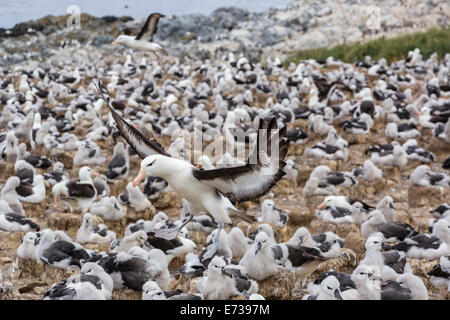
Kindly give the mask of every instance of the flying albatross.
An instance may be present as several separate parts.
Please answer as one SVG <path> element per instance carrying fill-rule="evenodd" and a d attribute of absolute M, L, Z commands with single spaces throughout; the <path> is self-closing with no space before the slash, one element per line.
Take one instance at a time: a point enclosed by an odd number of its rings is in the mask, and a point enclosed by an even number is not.
<path fill-rule="evenodd" d="M 228 214 L 229 209 L 242 219 L 252 222 L 256 219 L 235 208 L 233 203 L 257 199 L 269 191 L 286 173 L 282 170 L 286 164 L 284 160 L 288 150 L 289 141 L 286 137 L 286 126 L 278 130 L 276 119 L 272 119 L 269 124 L 261 120 L 259 126 L 257 143 L 245 165 L 240 166 L 206 170 L 199 169 L 190 163 L 170 156 L 157 141 L 148 139 L 138 130 L 119 115 L 111 104 L 108 92 L 105 86 L 100 83 L 98 89 L 102 97 L 109 106 L 112 115 L 121 134 L 140 157 L 142 159 L 140 172 L 133 181 L 134 186 L 138 185 L 147 175 L 160 177 L 167 181 L 174 191 L 178 192 L 183 198 L 187 200 L 192 214 L 197 215 L 207 211 L 218 223 L 219 233 L 224 223 L 231 224 L 232 222 Z M 171 239 L 176 237 L 180 229 L 176 230 L 164 229 L 158 232 L 156 236 Z M 261 142 L 267 142 L 265 149 Z"/>
<path fill-rule="evenodd" d="M 153 42 L 153 36 L 157 31 L 157 26 L 160 18 L 164 17 L 166 16 L 159 13 L 151 13 L 148 17 L 145 23 L 141 29 L 137 36 L 123 35 L 119 35 L 110 45 L 114 45 L 118 43 L 135 49 L 147 51 L 151 51 L 153 53 L 159 58 L 159 53 L 166 55 L 168 55 L 168 52 L 158 44 Z"/>

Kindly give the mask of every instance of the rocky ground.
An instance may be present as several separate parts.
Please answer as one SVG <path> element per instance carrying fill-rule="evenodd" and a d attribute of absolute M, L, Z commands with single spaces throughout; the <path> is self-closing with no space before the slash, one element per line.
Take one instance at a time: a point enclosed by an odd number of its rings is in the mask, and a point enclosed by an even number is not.
<path fill-rule="evenodd" d="M 204 59 L 217 58 L 227 51 L 242 53 L 253 62 L 266 60 L 268 56 L 285 56 L 294 51 L 364 41 L 375 37 L 386 36 L 390 37 L 401 34 L 437 27 L 449 26 L 450 4 L 444 0 L 423 1 L 419 0 L 392 1 L 384 0 L 336 0 L 296 0 L 284 9 L 272 9 L 266 12 L 254 13 L 239 8 L 219 8 L 210 15 L 193 14 L 177 16 L 167 16 L 160 21 L 155 40 L 166 48 L 172 54 L 181 58 L 186 56 Z M 117 17 L 107 16 L 98 18 L 82 13 L 80 29 L 67 29 L 68 16 L 48 16 L 38 20 L 19 24 L 8 30 L 0 29 L 0 66 L 17 63 L 29 59 L 42 61 L 54 53 L 55 48 L 68 45 L 72 42 L 99 46 L 108 45 L 116 36 L 127 28 L 139 28 L 143 21 L 133 21 L 131 17 Z M 376 20 L 370 19 L 373 12 Z"/>

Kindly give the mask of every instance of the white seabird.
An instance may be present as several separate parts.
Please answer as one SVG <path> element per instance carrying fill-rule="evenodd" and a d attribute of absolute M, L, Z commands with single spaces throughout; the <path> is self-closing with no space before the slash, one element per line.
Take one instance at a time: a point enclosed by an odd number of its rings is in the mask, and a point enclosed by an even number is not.
<path fill-rule="evenodd" d="M 52 186 L 56 185 L 55 184 L 67 179 L 67 175 L 64 171 L 64 165 L 63 163 L 58 161 L 53 164 L 52 171 L 47 173 L 44 173 L 44 179 Z"/>
<path fill-rule="evenodd" d="M 145 243 L 148 247 L 162 250 L 166 255 L 168 264 L 175 257 L 181 256 L 193 251 L 196 247 L 195 243 L 191 240 L 181 236 L 180 234 L 174 239 L 167 240 L 167 239 L 156 236 L 154 232 L 147 233 L 148 239 Z"/>
<path fill-rule="evenodd" d="M 129 157 L 124 145 L 121 141 L 115 145 L 111 161 L 108 165 L 106 175 L 107 179 L 125 179 L 128 177 L 129 165 Z"/>
<path fill-rule="evenodd" d="M 450 291 L 450 255 L 447 256 L 441 256 L 440 259 L 439 263 L 432 268 L 433 269 L 428 272 L 427 271 L 427 275 L 431 277 L 431 282 L 436 286 L 444 286 L 444 288 L 447 288 L 447 291 Z"/>
<path fill-rule="evenodd" d="M 386 196 L 377 204 L 376 209 L 379 210 L 383 214 L 386 221 L 388 222 L 392 222 L 396 221 L 396 209 L 394 206 L 394 201 L 391 196 Z"/>
<path fill-rule="evenodd" d="M 39 240 L 37 234 L 34 232 L 27 232 L 23 238 L 21 239 L 21 243 L 17 250 L 17 256 L 20 258 L 30 260 L 36 260 L 35 257 L 35 249 Z"/>
<path fill-rule="evenodd" d="M 77 266 L 81 268 L 83 262 L 88 260 L 90 257 L 89 253 L 79 244 L 70 241 L 60 240 L 56 233 L 48 229 L 43 231 L 37 250 L 36 259 L 40 261 L 58 268 L 66 269 L 70 266 Z"/>
<path fill-rule="evenodd" d="M 308 290 L 311 295 L 317 295 L 320 290 L 320 285 L 322 281 L 330 275 L 336 276 L 340 284 L 340 289 L 343 300 L 381 300 L 381 278 L 380 276 L 381 272 L 379 267 L 376 266 L 360 265 L 350 274 L 342 273 L 341 272 L 329 271 L 325 272 L 317 277 L 313 284 L 308 284 Z"/>
<path fill-rule="evenodd" d="M 109 183 L 106 176 L 102 174 L 98 174 L 93 180 L 93 185 L 97 192 L 97 197 L 99 198 L 108 197 L 110 192 Z"/>
<path fill-rule="evenodd" d="M 49 186 L 49 185 L 45 180 L 43 175 L 35 175 L 34 179 L 32 184 L 28 183 L 22 183 L 15 189 L 18 194 L 18 199 L 23 202 L 34 203 L 41 203 L 45 199 L 46 193 L 46 185 Z"/>
<path fill-rule="evenodd" d="M 85 281 L 69 283 L 65 280 L 61 282 L 53 285 L 51 289 L 44 294 L 43 300 L 106 300 L 105 295 L 96 286 L 89 281 Z"/>
<path fill-rule="evenodd" d="M 441 256 L 450 254 L 450 222 L 445 219 L 440 219 L 433 225 L 433 234 L 419 234 L 406 239 L 393 246 L 392 249 L 405 252 L 407 257 L 417 259 L 423 259 L 432 260 L 440 258 Z"/>
<path fill-rule="evenodd" d="M 378 153 L 372 153 L 371 157 L 371 161 L 376 165 L 383 166 L 396 166 L 400 168 L 404 168 L 408 161 L 405 150 L 400 146 L 394 146 L 393 151 L 382 152 Z"/>
<path fill-rule="evenodd" d="M 382 170 L 377 167 L 373 163 L 370 159 L 367 159 L 362 166 L 356 167 L 358 168 L 353 169 L 352 173 L 356 178 L 365 180 L 370 181 L 383 178 L 383 174 Z"/>
<path fill-rule="evenodd" d="M 114 289 L 118 289 L 127 288 L 138 291 L 141 291 L 144 284 L 151 279 L 151 274 L 148 269 L 149 265 L 148 260 L 144 257 L 140 257 L 132 255 L 123 251 L 118 253 L 110 253 L 103 256 L 97 262 L 111 277 L 113 280 L 113 285 Z"/>
<path fill-rule="evenodd" d="M 204 272 L 206 269 L 204 265 L 200 262 L 199 258 L 196 254 L 192 253 L 189 253 L 185 255 L 186 262 L 179 270 L 181 274 L 186 275 L 192 275 L 196 277 L 203 276 Z"/>
<path fill-rule="evenodd" d="M 0 214 L 0 230 L 11 232 L 26 232 L 34 230 L 39 232 L 40 228 L 35 222 L 30 219 L 18 214 L 10 212 L 12 213 L 8 213 Z"/>
<path fill-rule="evenodd" d="M 18 198 L 18 195 L 15 189 L 20 186 L 20 179 L 15 176 L 11 176 L 6 182 L 1 191 L 0 195 L 1 199 L 5 201 L 13 211 L 14 212 L 21 215 L 24 215 L 25 213 L 21 203 Z"/>
<path fill-rule="evenodd" d="M 380 232 L 384 237 L 386 242 L 402 241 L 406 238 L 414 236 L 418 234 L 411 225 L 405 223 L 393 221 L 387 222 L 382 214 L 379 210 L 375 210 L 370 213 L 369 219 L 363 224 L 361 229 L 363 236 L 367 238 L 371 234 L 375 232 Z"/>
<path fill-rule="evenodd" d="M 373 265 L 377 266 L 381 268 L 382 278 L 388 280 L 394 273 L 394 277 L 395 276 L 404 272 L 406 265 L 406 257 L 404 253 L 400 251 L 394 250 L 387 251 L 381 252 L 381 250 L 384 246 L 383 241 L 383 237 L 381 234 L 375 233 L 368 238 L 365 243 L 366 253 L 365 257 L 360 261 L 360 265 Z"/>
<path fill-rule="evenodd" d="M 428 300 L 428 291 L 423 283 L 422 279 L 410 273 L 406 273 L 399 276 L 393 281 L 382 284 L 381 289 L 381 300 Z"/>
<path fill-rule="evenodd" d="M 446 203 L 443 203 L 430 212 L 430 214 L 434 217 L 438 219 L 443 218 L 447 216 L 450 216 L 450 204 Z"/>
<path fill-rule="evenodd" d="M 253 278 L 261 281 L 276 274 L 282 270 L 282 267 L 279 263 L 275 262 L 283 257 L 283 252 L 275 248 L 268 235 L 264 232 L 259 232 L 255 238 L 255 241 L 253 245 L 247 249 L 247 251 L 240 261 L 240 263 L 246 270 L 248 275 Z"/>
<path fill-rule="evenodd" d="M 304 189 L 303 187 L 302 193 L 304 197 L 309 197 L 317 195 L 320 196 L 327 196 L 334 195 L 338 194 L 338 189 L 333 186 L 326 183 L 321 183 L 319 179 L 315 177 L 312 177 L 308 179 L 308 180 L 305 184 Z"/>
<path fill-rule="evenodd" d="M 360 225 L 367 219 L 367 215 L 361 202 L 357 201 L 352 204 L 350 208 L 331 205 L 327 205 L 323 210 L 316 211 L 317 218 L 325 222 L 329 222 L 335 224 L 350 223 L 354 223 Z"/>
<path fill-rule="evenodd" d="M 72 180 L 64 180 L 56 184 L 52 187 L 52 193 L 54 196 L 54 204 L 56 204 L 58 197 L 62 197 L 69 205 L 71 211 L 80 209 L 82 213 L 84 213 L 89 210 L 90 205 L 95 198 L 97 194 L 97 192 L 94 186 L 91 175 L 98 175 L 92 171 L 92 169 L 86 166 L 85 166 L 80 169 L 79 174 L 80 181 Z"/>
<path fill-rule="evenodd" d="M 214 245 L 213 240 L 218 238 L 218 245 L 217 250 L 214 256 L 218 256 L 224 259 L 228 265 L 230 263 L 233 255 L 231 248 L 229 247 L 228 236 L 227 232 L 223 229 L 219 230 L 220 229 L 216 229 L 207 236 L 206 242 L 202 250 L 199 255 L 199 259 L 206 268 L 210 262 L 212 257 L 207 253 L 214 249 Z M 221 235 L 217 236 L 217 234 L 219 231 Z"/>
<path fill-rule="evenodd" d="M 276 206 L 273 200 L 267 199 L 265 200 L 264 200 L 261 206 L 261 215 L 258 219 L 259 222 L 264 222 L 272 224 L 277 226 L 282 227 L 286 226 L 289 216 L 285 213 L 284 213 L 277 207 Z"/>
<path fill-rule="evenodd" d="M 217 222 L 211 217 L 207 215 L 193 216 L 190 212 L 189 202 L 183 198 L 182 202 L 183 206 L 182 205 L 181 219 L 190 218 L 190 220 L 186 227 L 189 231 L 196 231 L 201 232 L 210 233 L 219 226 L 218 225 Z"/>
<path fill-rule="evenodd" d="M 73 284 L 77 283 L 88 282 L 94 285 L 103 295 L 105 300 L 110 300 L 112 296 L 113 285 L 113 281 L 110 275 L 104 271 L 104 269 L 99 265 L 95 263 L 91 262 L 87 262 L 81 267 L 80 274 L 71 277 L 66 280 L 66 284 Z M 99 294 L 100 300 L 103 300 L 100 295 Z M 55 293 L 52 295 L 56 295 L 56 291 Z"/>
<path fill-rule="evenodd" d="M 249 234 L 249 238 L 252 240 L 255 240 L 255 238 L 259 232 L 263 232 L 267 234 L 269 237 L 270 241 L 274 244 L 278 243 L 277 242 L 275 239 L 273 230 L 270 224 L 264 223 L 258 226 L 257 230 L 254 231 Z"/>
<path fill-rule="evenodd" d="M 168 55 L 167 51 L 158 44 L 153 42 L 153 36 L 157 31 L 157 26 L 160 18 L 164 17 L 166 16 L 159 13 L 151 13 L 148 17 L 145 23 L 137 36 L 119 35 L 116 40 L 111 43 L 113 45 L 117 44 L 117 43 L 125 45 L 134 49 L 149 51 L 153 52 L 159 59 L 159 53 L 166 55 Z"/>
<path fill-rule="evenodd" d="M 301 299 L 306 300 L 343 300 L 340 289 L 340 284 L 337 278 L 333 275 L 329 275 L 328 277 L 323 280 L 320 284 L 320 291 L 318 295 L 317 296 L 313 295 L 307 295 Z"/>
<path fill-rule="evenodd" d="M 412 185 L 423 186 L 437 186 L 450 187 L 450 177 L 444 173 L 434 172 L 426 165 L 420 165 L 411 173 L 410 177 L 410 181 Z"/>
<path fill-rule="evenodd" d="M 290 159 L 287 159 L 286 161 L 286 165 L 284 169 L 286 173 L 286 179 L 290 181 L 292 183 L 292 187 L 295 189 L 297 186 L 297 177 L 299 172 L 295 165 L 294 161 Z"/>
<path fill-rule="evenodd" d="M 148 239 L 147 234 L 142 230 L 140 230 L 136 232 L 124 237 L 125 238 L 118 239 L 111 242 L 110 247 L 111 252 L 116 253 L 118 253 L 122 251 L 127 252 L 131 248 L 135 246 L 140 246 L 144 245 L 146 240 Z"/>
<path fill-rule="evenodd" d="M 404 143 L 402 147 L 405 151 L 408 158 L 408 159 L 417 160 L 423 162 L 433 162 L 435 158 L 435 155 L 431 152 L 424 149 L 418 146 L 417 141 L 414 139 L 410 139 Z"/>
<path fill-rule="evenodd" d="M 230 249 L 232 253 L 232 257 L 235 258 L 242 257 L 245 253 L 247 251 L 249 240 L 244 234 L 240 227 L 233 227 L 228 234 L 227 238 L 227 242 Z"/>
<path fill-rule="evenodd" d="M 145 210 L 151 206 L 151 202 L 147 199 L 146 195 L 139 189 L 139 186 L 135 185 L 131 182 L 127 184 L 126 189 L 126 193 L 124 194 L 119 195 L 119 199 L 122 203 L 122 204 L 131 206 L 136 212 L 144 211 Z"/>
<path fill-rule="evenodd" d="M 21 182 L 29 183 L 33 183 L 35 174 L 35 170 L 33 166 L 24 160 L 18 160 L 14 165 L 15 174 L 14 175 L 19 177 Z"/>
<path fill-rule="evenodd" d="M 324 183 L 336 186 L 352 187 L 355 186 L 357 182 L 351 173 L 345 172 L 333 171 L 327 166 L 321 165 L 316 167 L 310 175 L 310 178 L 319 178 L 320 183 Z"/>
<path fill-rule="evenodd" d="M 149 280 L 143 285 L 142 290 L 142 300 L 202 300 L 201 296 L 194 294 L 185 294 L 178 292 L 178 290 L 174 293 L 167 293 L 162 290 L 155 281 Z"/>
<path fill-rule="evenodd" d="M 288 244 L 296 246 L 301 246 L 313 248 L 320 250 L 322 256 L 328 259 L 333 258 L 341 258 L 341 251 L 349 257 L 349 251 L 354 255 L 356 261 L 356 255 L 349 249 L 343 249 L 344 244 L 345 240 L 332 232 L 326 232 L 321 234 L 311 235 L 308 229 L 304 227 L 301 227 L 296 230 L 294 234 L 287 243 Z"/>
<path fill-rule="evenodd" d="M 171 281 L 171 277 L 170 273 L 168 269 L 168 264 L 167 259 L 165 254 L 162 250 L 158 249 L 151 249 L 148 253 L 148 259 L 149 265 L 148 269 L 151 274 L 151 278 L 158 284 L 158 286 L 164 290 L 167 290 L 169 286 Z"/>
<path fill-rule="evenodd" d="M 106 220 L 116 221 L 122 219 L 125 215 L 124 208 L 117 198 L 113 196 L 109 197 L 105 197 L 100 199 L 100 201 L 93 203 L 90 207 L 90 213 L 97 215 L 101 217 Z"/>
<path fill-rule="evenodd" d="M 206 276 L 205 276 L 201 285 L 201 292 L 204 299 L 207 300 L 228 299 L 235 296 L 240 295 L 243 290 L 252 293 L 256 293 L 258 289 L 258 286 L 256 282 L 239 277 L 236 277 L 231 274 L 231 268 L 227 268 L 226 262 L 220 257 L 214 257 L 209 264 Z M 240 271 L 236 269 L 238 274 Z"/>

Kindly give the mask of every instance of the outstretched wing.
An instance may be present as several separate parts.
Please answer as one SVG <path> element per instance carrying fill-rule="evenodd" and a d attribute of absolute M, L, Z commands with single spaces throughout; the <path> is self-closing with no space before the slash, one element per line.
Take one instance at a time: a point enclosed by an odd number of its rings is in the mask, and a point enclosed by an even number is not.
<path fill-rule="evenodd" d="M 239 202 L 257 199 L 269 191 L 286 173 L 282 170 L 286 164 L 284 160 L 288 150 L 289 141 L 286 137 L 286 126 L 279 130 L 277 128 L 277 123 L 274 117 L 268 125 L 264 120 L 260 120 L 257 140 L 251 155 L 244 166 L 206 170 L 202 170 L 194 169 L 193 176 L 197 179 L 215 188 L 234 202 Z M 264 145 L 268 146 L 265 149 Z"/>
<path fill-rule="evenodd" d="M 157 26 L 160 18 L 166 16 L 159 13 L 152 13 L 147 19 L 145 23 L 138 34 L 135 39 L 140 40 L 143 36 L 147 37 L 150 42 L 153 40 L 153 36 L 157 31 Z"/>
<path fill-rule="evenodd" d="M 108 90 L 107 90 L 106 86 L 99 81 L 97 88 L 102 98 L 108 105 L 111 113 L 116 123 L 116 125 L 121 134 L 128 143 L 133 149 L 140 157 L 141 159 L 145 159 L 148 155 L 159 154 L 170 157 L 170 156 L 157 141 L 153 139 L 149 140 L 136 128 L 130 124 L 119 115 L 115 110 L 111 103 Z"/>

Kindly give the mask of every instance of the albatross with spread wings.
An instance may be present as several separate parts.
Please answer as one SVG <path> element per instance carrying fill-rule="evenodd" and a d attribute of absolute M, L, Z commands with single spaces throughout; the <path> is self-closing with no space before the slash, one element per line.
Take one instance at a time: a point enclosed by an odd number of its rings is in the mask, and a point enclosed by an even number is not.
<path fill-rule="evenodd" d="M 275 117 L 268 124 L 261 119 L 259 127 L 257 143 L 245 165 L 241 166 L 207 170 L 201 170 L 190 163 L 170 156 L 156 140 L 149 140 L 138 130 L 119 115 L 111 104 L 108 92 L 105 86 L 99 82 L 98 89 L 104 101 L 108 104 L 112 115 L 121 134 L 140 157 L 142 159 L 140 172 L 133 181 L 134 186 L 138 185 L 147 175 L 159 177 L 165 179 L 173 189 L 189 202 L 190 211 L 194 216 L 207 212 L 218 222 L 219 234 L 224 222 L 231 225 L 231 220 L 228 214 L 228 209 L 242 219 L 255 222 L 255 218 L 235 208 L 233 203 L 257 199 L 269 191 L 285 174 L 283 170 L 285 164 L 284 159 L 287 153 L 289 141 L 286 137 L 286 127 L 278 129 Z M 159 238 L 174 239 L 182 226 L 174 230 L 162 229 L 155 233 Z M 266 148 L 260 148 L 261 142 L 267 142 Z"/>
<path fill-rule="evenodd" d="M 159 53 L 162 53 L 164 55 L 168 55 L 168 52 L 158 44 L 153 41 L 153 36 L 157 31 L 157 26 L 160 18 L 165 17 L 165 15 L 158 13 L 153 13 L 149 15 L 149 16 L 137 36 L 123 35 L 119 35 L 110 45 L 114 45 L 118 43 L 135 49 L 147 51 L 151 51 L 153 53 L 159 58 Z"/>

